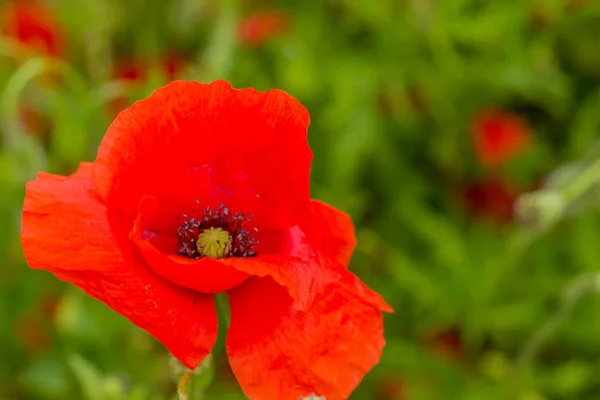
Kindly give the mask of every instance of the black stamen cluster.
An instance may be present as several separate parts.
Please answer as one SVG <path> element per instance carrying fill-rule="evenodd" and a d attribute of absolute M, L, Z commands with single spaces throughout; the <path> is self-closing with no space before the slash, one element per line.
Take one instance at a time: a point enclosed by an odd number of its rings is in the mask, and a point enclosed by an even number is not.
<path fill-rule="evenodd" d="M 183 223 L 177 228 L 178 242 L 178 247 L 176 253 L 189 258 L 196 259 L 204 257 L 198 251 L 196 241 L 199 235 L 206 229 L 211 228 L 220 228 L 229 233 L 229 242 L 231 246 L 228 257 L 253 257 L 257 255 L 253 250 L 258 241 L 251 234 L 258 232 L 258 228 L 249 228 L 247 223 L 252 221 L 253 215 L 245 216 L 244 212 L 239 212 L 231 213 L 228 208 L 221 204 L 218 208 L 214 210 L 207 206 L 200 217 L 192 217 L 188 214 L 183 214 Z M 199 214 L 199 210 L 192 210 L 191 213 Z M 197 200 L 196 204 L 201 204 Z"/>

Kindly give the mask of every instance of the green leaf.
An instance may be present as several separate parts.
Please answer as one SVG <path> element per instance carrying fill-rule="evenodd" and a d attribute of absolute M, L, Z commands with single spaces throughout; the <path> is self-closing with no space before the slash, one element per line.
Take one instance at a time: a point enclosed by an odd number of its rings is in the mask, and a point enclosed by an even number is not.
<path fill-rule="evenodd" d="M 106 396 L 106 391 L 105 382 L 101 372 L 93 365 L 82 357 L 76 354 L 74 354 L 68 357 L 67 364 L 76 378 L 81 390 L 84 400 L 109 400 Z"/>

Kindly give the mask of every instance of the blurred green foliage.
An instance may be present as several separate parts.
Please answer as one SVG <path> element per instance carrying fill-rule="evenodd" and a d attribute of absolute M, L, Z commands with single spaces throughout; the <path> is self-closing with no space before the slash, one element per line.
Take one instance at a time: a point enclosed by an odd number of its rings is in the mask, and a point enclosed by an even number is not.
<path fill-rule="evenodd" d="M 393 306 L 397 313 L 386 316 L 386 347 L 380 364 L 369 373 L 352 398 L 389 400 L 600 399 L 600 277 L 599 216 L 593 206 L 598 205 L 599 151 L 591 146 L 600 131 L 600 2 L 576 0 L 305 0 L 301 1 L 181 0 L 168 1 L 54 0 L 46 2 L 60 23 L 65 52 L 52 59 L 28 51 L 11 38 L 0 39 L 0 78 L 1 90 L 0 201 L 0 399 L 158 400 L 175 398 L 177 378 L 166 351 L 154 339 L 100 303 L 45 273 L 27 269 L 19 245 L 19 222 L 25 183 L 40 169 L 62 174 L 72 172 L 81 160 L 93 160 L 98 145 L 115 112 L 175 77 L 203 81 L 224 78 L 237 87 L 280 88 L 297 97 L 311 112 L 310 142 L 315 154 L 312 179 L 313 196 L 351 213 L 357 226 L 358 245 L 351 268 Z M 520 156 L 492 171 L 478 163 L 471 138 L 474 117 L 487 109 L 501 109 L 521 116 L 531 129 L 531 145 Z M 514 218 L 497 222 L 488 202 L 500 201 L 496 192 L 474 204 L 460 195 L 467 186 L 489 180 L 501 181 L 519 193 L 541 187 L 546 190 L 519 201 L 523 216 L 533 218 L 533 225 L 519 225 Z M 190 399 L 244 399 L 225 361 L 222 331 L 211 363 L 193 379 Z M 287 18 L 277 33 L 255 45 L 246 44 L 238 31 L 245 18 L 258 9 L 276 10 Z M 134 80 L 115 73 L 126 59 L 138 68 Z M 181 65 L 174 73 L 164 65 L 174 55 Z"/>

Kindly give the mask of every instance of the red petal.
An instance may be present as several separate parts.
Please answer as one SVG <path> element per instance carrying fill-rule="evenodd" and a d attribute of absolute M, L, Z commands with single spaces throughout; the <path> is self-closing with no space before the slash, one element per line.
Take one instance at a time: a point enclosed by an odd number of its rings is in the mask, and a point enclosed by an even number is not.
<path fill-rule="evenodd" d="M 195 82 L 175 81 L 121 113 L 109 128 L 99 150 L 94 169 L 94 181 L 101 195 L 110 209 L 117 209 L 124 216 L 134 220 L 139 200 L 146 195 L 160 198 L 172 196 L 193 202 L 201 196 L 191 188 L 195 179 L 207 175 L 219 200 L 233 211 L 255 212 L 257 221 L 267 220 L 263 227 L 288 225 L 309 210 L 309 172 L 312 155 L 307 143 L 306 134 L 309 118 L 307 111 L 293 98 L 284 92 L 276 90 L 261 93 L 251 89 L 236 90 L 223 80 L 204 85 Z M 248 205 L 252 210 L 246 209 L 249 192 L 261 205 Z"/>
<path fill-rule="evenodd" d="M 355 230 L 350 216 L 343 212 L 331 206 L 319 201 L 312 200 L 312 217 L 305 229 L 306 234 L 314 248 L 318 249 L 322 256 L 332 260 L 347 267 L 351 259 L 352 254 L 356 245 Z"/>
<path fill-rule="evenodd" d="M 356 275 L 347 271 L 339 271 L 339 282 L 348 285 L 354 292 L 358 296 L 368 303 L 383 311 L 391 313 L 394 312 L 393 308 L 377 293 L 364 284 Z M 337 267 L 341 270 L 341 265 Z"/>
<path fill-rule="evenodd" d="M 116 79 L 121 79 L 136 82 L 144 82 L 148 77 L 148 72 L 155 68 L 166 78 L 170 81 L 175 80 L 176 76 L 180 73 L 183 68 L 185 60 L 183 56 L 175 53 L 170 54 L 161 54 L 156 61 L 157 65 L 154 65 L 155 60 L 137 57 L 127 58 L 122 58 L 117 60 L 112 76 Z"/>
<path fill-rule="evenodd" d="M 177 285 L 186 287 L 204 293 L 217 293 L 234 288 L 247 279 L 250 275 L 263 276 L 272 276 L 275 280 L 289 289 L 291 294 L 297 301 L 297 307 L 304 309 L 311 306 L 316 289 L 324 284 L 318 280 L 322 277 L 329 278 L 319 274 L 319 265 L 293 257 L 282 255 L 270 255 L 248 258 L 233 258 L 213 259 L 209 258 L 191 259 L 175 254 L 177 238 L 146 230 L 138 219 L 135 224 L 130 237 L 138 248 L 151 269 L 158 275 Z"/>
<path fill-rule="evenodd" d="M 140 203 L 140 212 L 129 237 L 140 251 L 145 260 L 153 271 L 158 275 L 176 285 L 186 287 L 204 293 L 218 293 L 236 287 L 250 276 L 224 263 L 243 259 L 236 258 L 219 260 L 209 258 L 191 259 L 175 254 L 178 239 L 167 235 L 144 229 L 143 217 L 155 212 L 152 208 L 158 206 L 152 198 L 144 197 Z"/>
<path fill-rule="evenodd" d="M 149 241 L 136 233 L 132 233 L 132 239 L 142 254 L 145 260 L 153 271 L 158 275 L 176 285 L 189 288 L 199 292 L 211 294 L 218 293 L 234 288 L 246 280 L 250 276 L 228 265 L 231 261 L 244 262 L 244 259 L 232 258 L 218 260 L 210 258 L 191 259 L 174 254 L 166 254 L 162 252 Z"/>
<path fill-rule="evenodd" d="M 386 312 L 393 312 L 392 308 L 386 303 L 380 295 L 369 288 L 353 274 L 344 270 L 349 264 L 356 242 L 354 225 L 349 215 L 331 206 L 316 200 L 312 200 L 312 216 L 305 228 L 306 235 L 304 239 L 299 239 L 300 234 L 296 233 L 296 247 L 291 254 L 300 256 L 305 259 L 313 259 L 306 249 L 318 249 L 318 263 L 329 270 L 329 274 L 336 280 L 343 282 L 353 288 L 364 300 Z M 304 241 L 309 242 L 310 246 L 297 244 Z M 314 255 L 316 250 L 311 250 Z"/>
<path fill-rule="evenodd" d="M 158 275 L 176 285 L 186 287 L 204 293 L 218 293 L 233 288 L 247 279 L 249 275 L 234 268 L 228 264 L 245 261 L 243 259 L 234 258 L 217 260 L 209 258 L 191 259 L 176 254 L 178 238 L 171 233 L 176 232 L 177 227 L 172 225 L 170 220 L 165 220 L 161 211 L 166 207 L 157 199 L 146 196 L 139 203 L 138 215 L 130 234 L 130 238 L 140 251 L 145 260 L 153 271 Z"/>
<path fill-rule="evenodd" d="M 286 31 L 290 24 L 289 16 L 283 12 L 275 11 L 261 11 L 248 16 L 242 19 L 238 28 L 238 39 L 240 43 L 249 46 L 257 46 L 278 35 Z"/>
<path fill-rule="evenodd" d="M 49 270 L 59 278 L 73 283 L 128 318 L 134 323 L 152 334 L 188 367 L 193 368 L 209 354 L 215 341 L 217 332 L 217 320 L 212 297 L 174 286 L 151 273 L 129 243 L 127 237 L 121 233 L 128 230 L 128 224 L 117 218 L 109 218 L 105 205 L 98 196 L 92 182 L 92 164 L 82 164 L 78 172 L 69 177 L 64 177 L 41 173 L 36 180 L 28 184 L 24 206 L 21 238 L 25 256 L 31 268 Z"/>
<path fill-rule="evenodd" d="M 294 300 L 294 306 L 300 310 L 306 310 L 312 307 L 315 297 L 321 294 L 329 284 L 336 282 L 342 282 L 351 287 L 366 301 L 384 311 L 393 312 L 392 308 L 378 294 L 367 287 L 353 274 L 348 271 L 345 266 L 331 259 L 323 257 L 316 248 L 312 246 L 308 238 L 297 226 L 288 231 L 286 238 L 275 246 L 279 248 L 280 254 L 274 254 L 242 259 L 223 259 L 224 263 L 231 260 L 230 266 L 250 275 L 265 277 L 269 276 L 278 283 L 288 289 L 290 295 Z"/>
<path fill-rule="evenodd" d="M 392 308 L 375 292 L 362 283 L 359 278 L 347 270 L 347 266 L 338 262 L 346 260 L 344 252 L 354 246 L 354 238 L 353 234 L 343 240 L 336 241 L 334 232 L 340 233 L 336 228 L 345 229 L 350 228 L 343 223 L 351 223 L 346 215 L 326 205 L 316 205 L 313 201 L 313 209 L 317 207 L 323 207 L 319 213 L 310 220 L 310 231 L 315 232 L 311 238 L 297 227 L 291 228 L 282 242 L 274 245 L 283 256 L 265 256 L 249 259 L 246 263 L 234 265 L 235 267 L 249 274 L 259 276 L 269 276 L 282 285 L 288 288 L 290 294 L 295 301 L 295 306 L 304 311 L 311 306 L 315 295 L 321 292 L 326 285 L 332 282 L 342 282 L 350 286 L 368 302 L 386 312 L 393 312 Z M 328 213 L 337 213 L 337 221 L 333 220 L 331 226 L 323 216 Z M 332 244 L 325 244 L 326 240 L 331 240 Z M 319 245 L 324 249 L 322 254 Z"/>
<path fill-rule="evenodd" d="M 333 284 L 318 297 L 309 311 L 301 312 L 292 307 L 292 301 L 285 289 L 269 278 L 253 278 L 229 293 L 231 308 L 231 324 L 227 338 L 227 350 L 232 368 L 244 392 L 249 398 L 265 400 L 296 399 L 313 393 L 331 400 L 346 399 L 368 371 L 379 361 L 384 343 L 382 317 L 378 309 L 364 302 L 346 286 Z"/>
<path fill-rule="evenodd" d="M 468 212 L 475 216 L 481 217 L 487 219 L 491 222 L 501 224 L 509 222 L 513 215 L 514 204 L 520 192 L 514 188 L 507 182 L 493 179 L 483 181 L 470 183 L 460 188 L 460 199 Z"/>
<path fill-rule="evenodd" d="M 472 133 L 476 154 L 481 164 L 487 167 L 497 167 L 519 155 L 529 146 L 531 134 L 529 125 L 517 115 L 501 110 L 488 110 L 477 115 L 474 121 L 472 129 Z"/>
<path fill-rule="evenodd" d="M 223 260 L 233 267 L 242 272 L 259 277 L 270 277 L 289 291 L 289 295 L 294 299 L 294 306 L 301 310 L 306 310 L 312 307 L 315 297 L 332 277 L 321 272 L 322 268 L 317 264 L 313 263 L 294 257 L 273 255 L 239 259 L 232 258 Z"/>
<path fill-rule="evenodd" d="M 8 2 L 1 12 L 1 22 L 3 26 L 2 30 L 5 35 L 16 39 L 33 50 L 52 56 L 61 56 L 64 52 L 63 46 L 64 38 L 60 23 L 55 18 L 50 9 L 39 3 L 20 0 Z"/>
<path fill-rule="evenodd" d="M 338 276 L 323 274 L 317 255 L 308 244 L 303 233 L 296 227 L 287 232 L 271 231 L 272 237 L 263 237 L 270 245 L 261 247 L 261 256 L 249 258 L 226 258 L 217 260 L 208 258 L 190 259 L 176 254 L 177 237 L 168 233 L 176 231 L 162 216 L 163 203 L 156 198 L 145 196 L 139 203 L 138 216 L 134 224 L 130 237 L 138 248 L 151 269 L 158 275 L 177 285 L 187 287 L 205 293 L 216 293 L 231 289 L 246 280 L 250 275 L 269 276 L 290 290 L 290 294 L 297 302 L 298 308 L 307 309 L 312 303 L 314 294 L 323 286 L 327 279 L 338 279 Z"/>

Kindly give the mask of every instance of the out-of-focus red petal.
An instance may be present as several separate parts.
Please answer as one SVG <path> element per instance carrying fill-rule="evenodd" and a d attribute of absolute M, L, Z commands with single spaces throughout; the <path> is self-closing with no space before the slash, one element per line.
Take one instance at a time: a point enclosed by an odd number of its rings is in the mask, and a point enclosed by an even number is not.
<path fill-rule="evenodd" d="M 58 57 L 63 55 L 64 35 L 60 24 L 52 14 L 50 10 L 40 3 L 31 1 L 21 0 L 17 1 L 10 1 L 4 6 L 0 12 L 0 23 L 2 23 L 2 33 L 17 40 L 32 49 L 47 55 Z"/>
<path fill-rule="evenodd" d="M 399 371 L 392 371 L 380 378 L 378 380 L 375 391 L 376 393 L 375 398 L 379 400 L 410 400 L 415 398 L 411 394 L 411 388 L 410 383 L 405 376 L 401 375 Z"/>
<path fill-rule="evenodd" d="M 271 11 L 260 11 L 245 17 L 241 21 L 238 27 L 238 39 L 241 44 L 248 46 L 257 46 L 262 44 L 272 38 L 286 31 L 291 23 L 288 15 L 280 11 Z"/>
<path fill-rule="evenodd" d="M 432 332 L 427 339 L 427 345 L 434 353 L 443 358 L 450 360 L 458 360 L 462 355 L 463 351 L 462 336 L 461 331 L 455 328 L 447 328 Z"/>
<path fill-rule="evenodd" d="M 113 73 L 113 78 L 118 79 L 122 79 L 138 83 L 144 81 L 148 78 L 148 73 L 153 67 L 154 60 L 140 57 L 124 58 L 117 60 Z M 175 53 L 171 54 L 166 54 L 158 56 L 158 61 L 156 67 L 161 74 L 170 81 L 176 79 L 183 69 L 185 61 L 184 57 L 178 54 Z"/>
<path fill-rule="evenodd" d="M 24 207 L 21 237 L 25 256 L 31 268 L 48 270 L 59 278 L 73 283 L 94 297 L 102 301 L 137 325 L 151 333 L 188 367 L 193 368 L 209 354 L 215 341 L 217 332 L 217 320 L 212 296 L 203 295 L 171 284 L 151 273 L 129 242 L 125 232 L 129 231 L 130 223 L 109 215 L 93 184 L 91 164 L 82 164 L 79 170 L 70 178 L 40 173 L 36 179 L 28 184 Z"/>
<path fill-rule="evenodd" d="M 497 167 L 519 155 L 528 147 L 531 141 L 531 130 L 528 124 L 517 115 L 501 110 L 488 110 L 481 113 L 476 116 L 471 130 L 476 154 L 481 164 L 486 167 Z"/>
<path fill-rule="evenodd" d="M 228 293 L 231 307 L 231 323 L 227 338 L 227 350 L 232 368 L 244 392 L 249 398 L 265 400 L 296 399 L 313 393 L 331 400 L 346 399 L 368 371 L 379 361 L 384 343 L 382 317 L 378 309 L 364 301 L 345 285 L 333 284 L 319 295 L 310 309 L 304 312 L 293 307 L 288 292 L 270 278 L 253 278 Z"/>
<path fill-rule="evenodd" d="M 194 177 L 208 174 L 215 190 L 220 191 L 226 206 L 237 212 L 248 212 L 245 201 L 238 200 L 241 192 L 246 200 L 250 192 L 261 206 L 253 205 L 257 220 L 266 220 L 265 227 L 289 224 L 309 212 L 309 172 L 312 155 L 307 143 L 306 132 L 309 121 L 309 114 L 294 98 L 281 91 L 258 92 L 253 89 L 234 89 L 225 81 L 216 81 L 210 84 L 182 81 L 174 81 L 121 113 L 109 128 L 99 150 L 94 169 L 94 182 L 108 207 L 133 220 L 136 214 L 138 202 L 145 195 L 161 198 L 169 195 L 194 200 L 198 197 L 187 187 L 193 184 Z M 179 176 L 188 176 L 190 180 L 183 183 Z"/>
<path fill-rule="evenodd" d="M 476 216 L 494 223 L 503 224 L 509 222 L 513 216 L 513 205 L 520 192 L 507 182 L 492 179 L 479 182 L 472 182 L 461 187 L 459 193 L 460 199 L 463 205 L 470 214 Z"/>

